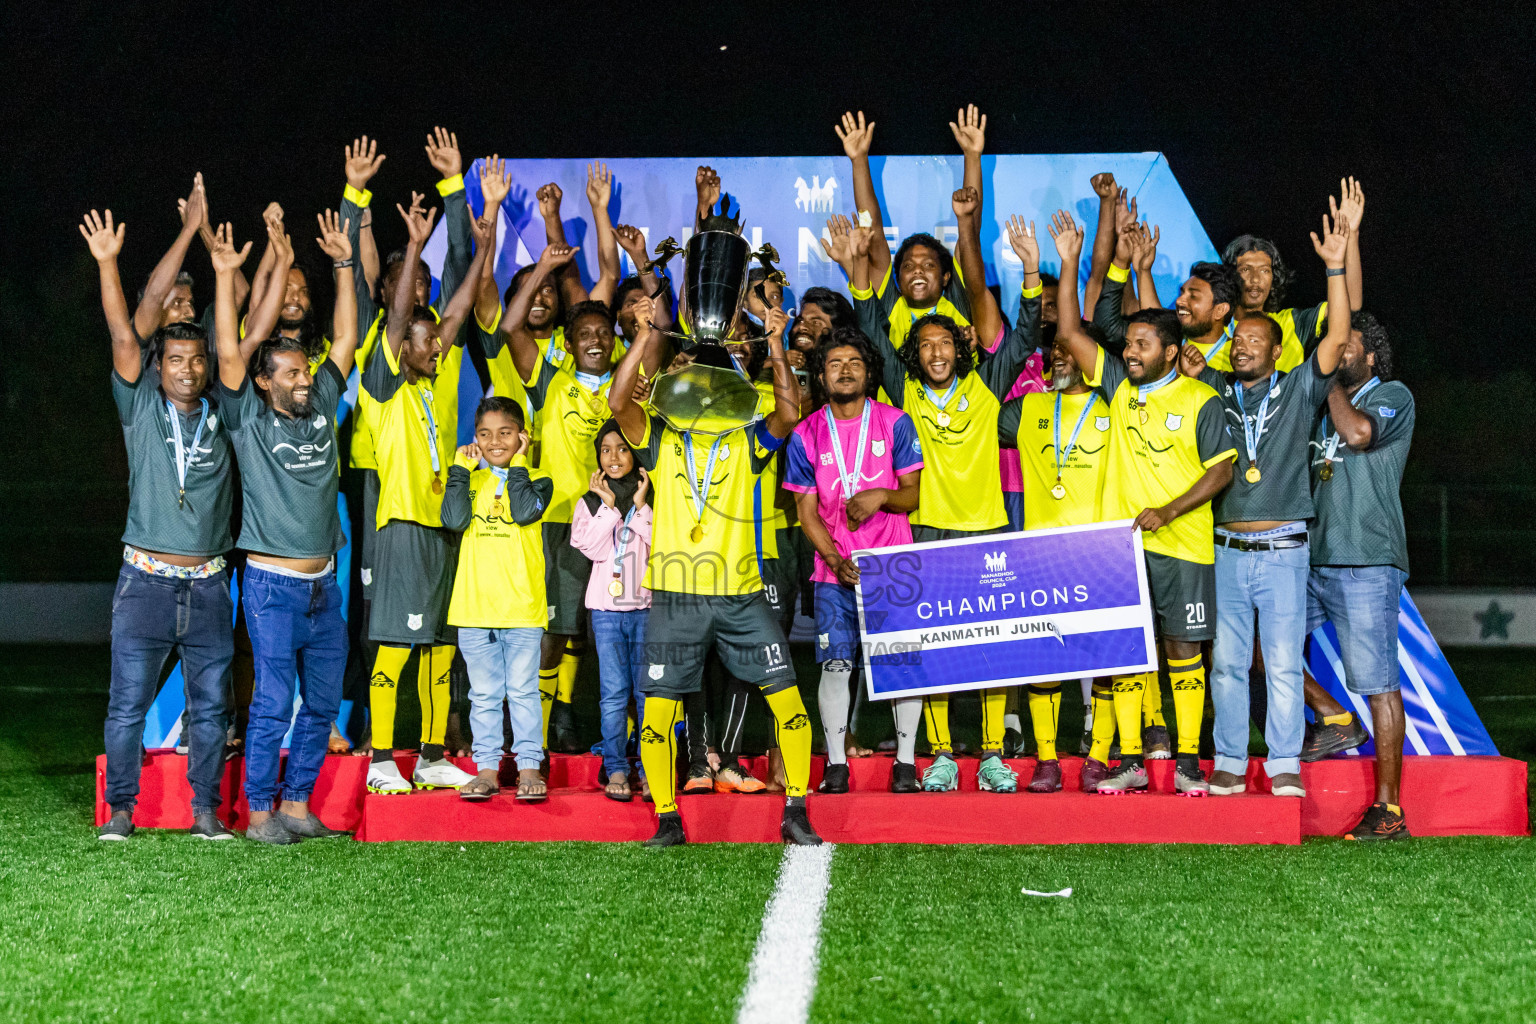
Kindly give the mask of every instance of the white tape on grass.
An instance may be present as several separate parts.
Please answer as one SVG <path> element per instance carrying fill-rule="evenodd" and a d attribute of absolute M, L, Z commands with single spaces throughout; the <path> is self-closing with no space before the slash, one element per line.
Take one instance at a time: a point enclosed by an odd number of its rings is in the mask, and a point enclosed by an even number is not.
<path fill-rule="evenodd" d="M 750 964 L 749 975 L 737 1019 L 739 1024 L 800 1024 L 807 1021 L 817 982 L 821 920 L 830 881 L 830 866 L 835 846 L 828 844 L 817 847 L 786 846 L 775 890 L 765 910 L 762 927 Z"/>

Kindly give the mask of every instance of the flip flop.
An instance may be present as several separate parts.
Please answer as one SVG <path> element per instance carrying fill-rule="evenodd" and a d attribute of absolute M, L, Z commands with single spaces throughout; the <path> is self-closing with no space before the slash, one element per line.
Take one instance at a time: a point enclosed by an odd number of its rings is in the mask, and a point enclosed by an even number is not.
<path fill-rule="evenodd" d="M 476 778 L 462 786 L 458 791 L 461 799 L 468 802 L 484 802 L 500 792 L 499 786 L 490 780 L 477 776 Z"/>
<path fill-rule="evenodd" d="M 541 773 L 535 773 L 533 778 L 527 779 L 520 777 L 517 788 L 516 799 L 521 802 L 542 802 L 547 799 L 547 783 Z M 542 792 L 532 792 L 536 785 Z"/>
<path fill-rule="evenodd" d="M 633 794 L 627 778 L 623 773 L 615 772 L 609 779 L 604 791 L 607 797 L 618 802 L 631 802 Z M 615 779 L 622 779 L 622 782 L 615 782 Z"/>

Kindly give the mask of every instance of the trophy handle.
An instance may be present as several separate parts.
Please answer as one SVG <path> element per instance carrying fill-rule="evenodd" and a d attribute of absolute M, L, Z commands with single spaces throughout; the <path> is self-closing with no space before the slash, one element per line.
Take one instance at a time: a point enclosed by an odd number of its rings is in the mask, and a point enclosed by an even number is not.
<path fill-rule="evenodd" d="M 682 253 L 683 249 L 677 243 L 674 237 L 668 237 L 658 244 L 655 251 L 655 258 L 647 261 L 640 271 L 642 273 L 653 272 L 659 269 L 664 272 L 667 264 L 672 258 Z"/>

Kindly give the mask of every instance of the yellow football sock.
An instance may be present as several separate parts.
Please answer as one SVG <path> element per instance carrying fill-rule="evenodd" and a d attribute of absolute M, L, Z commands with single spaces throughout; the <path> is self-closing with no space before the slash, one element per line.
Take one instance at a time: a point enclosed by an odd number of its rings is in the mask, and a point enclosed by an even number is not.
<path fill-rule="evenodd" d="M 675 787 L 675 727 L 683 713 L 681 700 L 668 697 L 646 696 L 643 714 L 644 725 L 641 732 L 640 747 L 641 760 L 658 815 L 677 811 Z"/>
<path fill-rule="evenodd" d="M 1143 692 L 1142 722 L 1143 728 L 1155 726 L 1166 726 L 1163 710 L 1163 705 L 1159 674 L 1155 671 L 1146 674 Z"/>
<path fill-rule="evenodd" d="M 1006 728 L 1004 720 L 1007 692 L 1006 687 L 981 690 L 982 733 L 981 748 L 983 752 L 1001 752 Z"/>
<path fill-rule="evenodd" d="M 574 689 L 584 645 L 579 638 L 568 638 L 558 670 L 558 683 L 554 700 L 569 703 L 573 701 Z"/>
<path fill-rule="evenodd" d="M 944 694 L 926 696 L 924 700 L 924 718 L 926 734 L 932 754 L 952 754 L 952 741 L 949 724 L 949 696 Z"/>
<path fill-rule="evenodd" d="M 421 708 L 421 742 L 441 745 L 444 741 L 451 700 L 450 673 L 455 651 L 452 645 L 438 645 L 421 649 L 418 665 L 418 692 Z"/>
<path fill-rule="evenodd" d="M 1353 713 L 1346 711 L 1339 714 L 1320 717 L 1323 725 L 1347 725 L 1353 720 Z"/>
<path fill-rule="evenodd" d="M 369 707 L 371 719 L 371 745 L 376 750 L 392 749 L 398 684 L 411 652 L 412 647 L 379 644 L 369 688 Z"/>
<path fill-rule="evenodd" d="M 1092 687 L 1092 704 L 1093 720 L 1091 744 L 1089 758 L 1107 764 L 1109 752 L 1113 742 L 1116 730 L 1113 695 L 1107 684 L 1095 680 Z"/>
<path fill-rule="evenodd" d="M 1033 725 L 1033 731 L 1037 746 L 1037 760 L 1056 760 L 1058 756 L 1056 747 L 1061 699 L 1061 683 L 1034 684 L 1027 687 L 1027 701 Z"/>
<path fill-rule="evenodd" d="M 539 674 L 539 684 L 542 718 L 542 744 L 544 748 L 548 749 L 548 736 L 551 711 L 558 687 L 558 668 L 545 669 L 541 668 Z"/>
<path fill-rule="evenodd" d="M 1119 734 L 1122 756 L 1133 756 L 1142 754 L 1141 718 L 1145 672 L 1112 677 L 1114 715 Z"/>
<path fill-rule="evenodd" d="M 775 719 L 777 737 L 784 763 L 787 797 L 805 797 L 808 786 L 812 739 L 812 732 L 806 710 L 797 688 L 792 686 L 776 693 L 763 695 Z"/>
<path fill-rule="evenodd" d="M 1200 733 L 1203 716 L 1206 692 L 1205 668 L 1199 655 L 1188 659 L 1168 659 L 1169 673 L 1177 722 L 1177 740 L 1176 753 L 1181 754 L 1198 754 Z"/>

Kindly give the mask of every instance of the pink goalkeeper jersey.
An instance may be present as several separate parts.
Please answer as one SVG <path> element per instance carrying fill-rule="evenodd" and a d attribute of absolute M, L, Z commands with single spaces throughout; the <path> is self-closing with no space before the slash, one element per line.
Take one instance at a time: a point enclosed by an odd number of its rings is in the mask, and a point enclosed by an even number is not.
<path fill-rule="evenodd" d="M 788 491 L 818 495 L 818 511 L 840 554 L 845 557 L 855 550 L 911 543 L 912 538 L 908 515 L 877 511 L 855 531 L 848 530 L 845 501 L 825 406 L 804 419 L 791 434 L 785 455 L 783 487 Z M 869 400 L 871 414 L 865 454 L 854 493 L 872 488 L 899 488 L 898 477 L 923 468 L 922 453 L 914 423 L 904 412 L 888 404 Z M 861 419 L 837 420 L 838 438 L 847 472 L 852 473 L 858 457 L 857 449 Z M 811 580 L 836 584 L 837 579 L 818 552 Z"/>
<path fill-rule="evenodd" d="M 1041 349 L 1029 356 L 1016 382 L 1005 397 L 1005 401 L 1027 394 L 1047 391 L 1048 387 L 1043 377 L 1044 361 Z M 1017 452 L 1009 449 L 1003 449 L 1000 453 L 1000 473 L 1003 492 L 1023 492 L 1023 478 Z"/>

